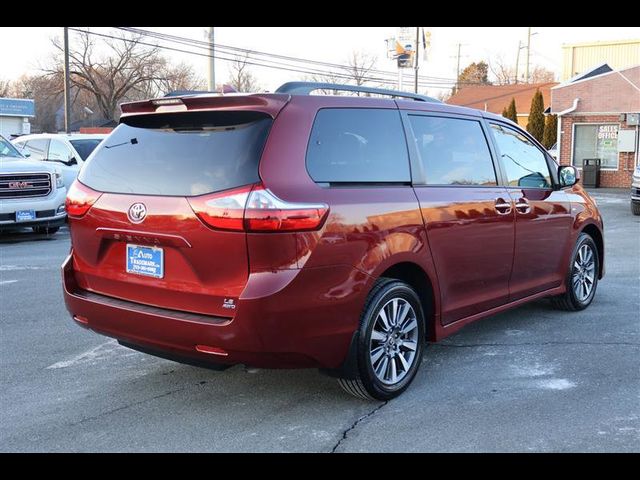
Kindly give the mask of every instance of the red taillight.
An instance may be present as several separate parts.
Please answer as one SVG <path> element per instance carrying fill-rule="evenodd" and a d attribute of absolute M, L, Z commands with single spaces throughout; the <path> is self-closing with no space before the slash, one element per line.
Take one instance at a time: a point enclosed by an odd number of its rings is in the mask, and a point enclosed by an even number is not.
<path fill-rule="evenodd" d="M 241 188 L 213 194 L 196 197 L 192 197 L 188 199 L 189 203 L 196 214 L 204 223 L 213 228 L 221 230 L 243 231 L 243 219 L 245 206 L 253 185 L 249 185 Z"/>
<path fill-rule="evenodd" d="M 259 232 L 306 231 L 315 230 L 321 227 L 327 215 L 329 208 L 326 204 L 307 204 L 286 202 L 278 198 L 272 193 L 261 185 L 254 185 L 228 191 L 188 199 L 194 211 L 202 221 L 214 229 L 238 231 Z"/>
<path fill-rule="evenodd" d="M 66 213 L 71 217 L 79 218 L 85 215 L 94 203 L 98 200 L 102 193 L 95 191 L 84 185 L 77 180 L 75 180 L 70 187 L 68 191 L 65 203 Z"/>

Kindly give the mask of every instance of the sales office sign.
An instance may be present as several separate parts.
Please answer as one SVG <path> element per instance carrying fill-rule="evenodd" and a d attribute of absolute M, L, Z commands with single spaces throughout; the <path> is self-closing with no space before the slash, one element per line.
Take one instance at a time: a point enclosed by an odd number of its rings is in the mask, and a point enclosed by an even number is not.
<path fill-rule="evenodd" d="M 618 125 L 599 125 L 597 137 L 599 142 L 605 147 L 614 145 L 614 141 L 618 139 Z"/>

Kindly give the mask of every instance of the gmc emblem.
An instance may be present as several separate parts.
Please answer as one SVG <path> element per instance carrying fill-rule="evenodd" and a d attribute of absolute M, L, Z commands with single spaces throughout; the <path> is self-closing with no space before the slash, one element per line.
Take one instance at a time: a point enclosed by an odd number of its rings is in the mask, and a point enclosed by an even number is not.
<path fill-rule="evenodd" d="M 31 182 L 21 181 L 16 181 L 12 182 L 8 183 L 9 188 L 16 189 L 20 189 L 27 188 L 31 186 Z"/>

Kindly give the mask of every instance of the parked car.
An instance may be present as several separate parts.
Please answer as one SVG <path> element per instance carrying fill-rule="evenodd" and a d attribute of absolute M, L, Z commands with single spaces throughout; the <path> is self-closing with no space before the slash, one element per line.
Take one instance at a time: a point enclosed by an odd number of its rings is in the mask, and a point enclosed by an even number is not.
<path fill-rule="evenodd" d="M 640 215 L 640 164 L 636 166 L 632 179 L 631 194 L 631 210 L 634 215 Z"/>
<path fill-rule="evenodd" d="M 93 151 L 108 135 L 104 134 L 33 134 L 18 137 L 11 142 L 26 156 L 34 160 L 42 160 L 59 163 L 63 174 L 66 188 L 68 189 L 77 176 L 79 171 L 86 160 Z"/>
<path fill-rule="evenodd" d="M 114 338 L 130 348 L 187 363 L 218 368 L 235 364 L 274 368 L 315 367 L 337 378 L 347 393 L 386 401 L 405 391 L 417 373 L 427 340 L 438 341 L 473 321 L 542 297 L 551 297 L 556 308 L 575 311 L 589 307 L 604 272 L 602 219 L 594 202 L 578 183 L 574 166 L 557 166 L 541 145 L 516 124 L 491 113 L 449 105 L 415 94 L 361 87 L 293 82 L 270 94 L 181 96 L 123 104 L 120 125 L 89 159 L 67 196 L 73 250 L 63 265 L 64 297 L 68 309 L 77 324 Z M 313 91 L 355 90 L 376 96 L 311 95 Z"/>
<path fill-rule="evenodd" d="M 36 233 L 54 234 L 66 220 L 65 203 L 66 190 L 63 183 L 62 173 L 59 167 L 55 165 L 26 159 L 8 140 L 0 135 L 0 232 L 25 227 L 32 227 Z"/>
<path fill-rule="evenodd" d="M 553 157 L 553 159 L 557 161 L 558 160 L 557 141 L 554 145 L 547 150 L 549 154 Z"/>

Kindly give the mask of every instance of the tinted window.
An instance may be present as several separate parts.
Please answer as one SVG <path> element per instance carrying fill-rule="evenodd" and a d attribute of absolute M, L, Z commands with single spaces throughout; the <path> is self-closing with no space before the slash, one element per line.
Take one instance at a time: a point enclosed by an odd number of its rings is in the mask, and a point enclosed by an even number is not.
<path fill-rule="evenodd" d="M 449 118 L 409 115 L 410 120 L 427 185 L 479 185 L 486 186 L 497 185 L 495 172 L 489 148 L 480 123 L 478 121 Z"/>
<path fill-rule="evenodd" d="M 157 195 L 194 196 L 249 184 L 259 181 L 258 168 L 259 159 L 273 119 L 264 114 L 253 112 L 193 112 L 130 117 L 122 120 L 127 123 L 119 125 L 105 141 L 100 144 L 81 170 L 79 180 L 97 191 Z"/>
<path fill-rule="evenodd" d="M 52 140 L 49 147 L 49 151 L 48 160 L 59 160 L 65 162 L 67 162 L 72 156 L 71 150 L 61 141 L 57 140 Z"/>
<path fill-rule="evenodd" d="M 71 140 L 70 142 L 73 146 L 79 155 L 81 160 L 86 160 L 87 158 L 93 151 L 102 140 L 103 139 L 82 139 L 80 140 Z"/>
<path fill-rule="evenodd" d="M 544 154 L 523 134 L 511 128 L 495 124 L 491 124 L 492 129 L 500 154 L 502 163 L 506 171 L 509 186 L 517 186 L 525 188 L 549 188 L 551 184 L 550 172 Z"/>
<path fill-rule="evenodd" d="M 27 141 L 24 151 L 26 153 L 31 153 L 30 159 L 35 160 L 42 160 L 46 159 L 49 141 L 48 139 L 36 139 Z"/>
<path fill-rule="evenodd" d="M 310 175 L 316 182 L 410 182 L 410 173 L 407 149 L 399 112 L 395 110 L 371 109 L 323 109 L 318 112 L 312 130 L 307 153 L 307 167 Z"/>

